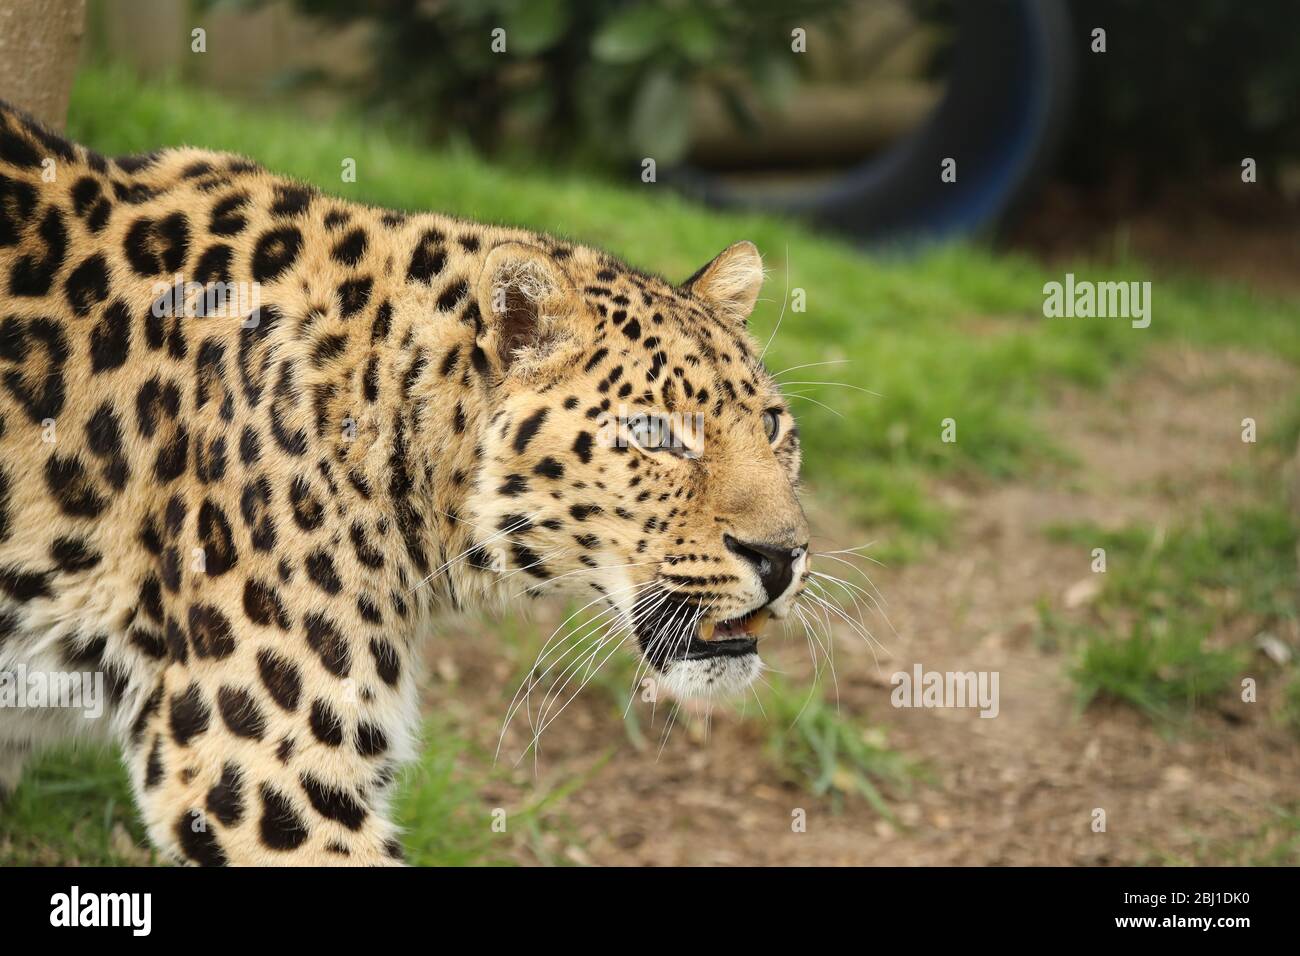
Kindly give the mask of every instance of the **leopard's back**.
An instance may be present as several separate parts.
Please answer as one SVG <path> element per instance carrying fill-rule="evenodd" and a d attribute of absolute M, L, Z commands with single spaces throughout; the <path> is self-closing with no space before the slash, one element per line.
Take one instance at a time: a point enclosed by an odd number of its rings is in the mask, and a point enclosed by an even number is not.
<path fill-rule="evenodd" d="M 410 681 L 395 645 L 410 633 L 419 596 L 408 597 L 415 569 L 384 558 L 391 546 L 437 554 L 433 527 L 399 528 L 381 503 L 406 428 L 393 382 L 410 371 L 381 351 L 393 329 L 392 302 L 407 280 L 402 215 L 325 198 L 309 187 L 271 175 L 242 157 L 184 148 L 111 160 L 55 137 L 12 110 L 0 109 L 0 669 L 49 685 L 72 674 L 103 681 L 101 707 L 23 706 L 0 712 L 0 781 L 31 747 L 79 733 L 123 742 L 138 790 L 167 789 L 166 809 L 201 804 L 222 781 L 173 764 L 206 747 L 227 754 L 232 739 L 279 737 L 275 758 L 287 766 L 298 752 L 364 731 L 351 756 L 376 773 L 410 747 L 398 687 Z M 357 713 L 385 710 L 385 720 L 343 719 L 338 700 L 358 694 Z M 268 810 L 292 832 L 291 797 L 271 796 Z M 160 846 L 190 832 L 167 819 Z M 287 728 L 315 721 L 307 740 Z M 201 841 L 184 851 L 192 860 L 207 853 Z M 354 633 L 384 623 L 382 638 Z"/>

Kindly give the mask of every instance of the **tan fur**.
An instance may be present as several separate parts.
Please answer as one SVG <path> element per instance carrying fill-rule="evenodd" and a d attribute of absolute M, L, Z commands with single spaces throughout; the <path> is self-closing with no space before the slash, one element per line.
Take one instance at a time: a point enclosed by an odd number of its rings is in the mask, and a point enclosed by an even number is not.
<path fill-rule="evenodd" d="M 60 141 L 0 103 L 0 667 L 45 674 L 83 669 L 106 675 L 113 692 L 102 719 L 57 709 L 0 710 L 0 785 L 11 784 L 29 748 L 77 734 L 119 742 L 151 840 L 170 858 L 201 863 L 391 863 L 401 858 L 387 796 L 396 768 L 416 751 L 420 646 L 436 609 L 508 604 L 553 591 L 586 595 L 629 614 L 634 590 L 680 577 L 671 587 L 717 618 L 737 617 L 772 598 L 721 535 L 800 547 L 808 532 L 793 489 L 799 467 L 798 434 L 740 322 L 756 297 L 762 268 L 752 244 L 733 245 L 685 289 L 559 238 L 429 214 L 401 215 L 325 196 L 228 155 L 178 148 L 145 160 L 107 160 Z M 704 452 L 693 460 L 594 440 L 622 407 L 702 415 Z M 260 293 L 258 315 L 155 316 L 160 285 L 206 271 Z M 705 694 L 751 681 L 759 666 L 751 654 L 743 666 L 664 663 L 668 685 Z M 770 444 L 760 419 L 765 408 L 779 411 L 782 429 Z M 515 290 L 504 315 L 493 309 L 495 287 Z M 40 159 L 55 158 L 55 180 L 42 179 Z"/>

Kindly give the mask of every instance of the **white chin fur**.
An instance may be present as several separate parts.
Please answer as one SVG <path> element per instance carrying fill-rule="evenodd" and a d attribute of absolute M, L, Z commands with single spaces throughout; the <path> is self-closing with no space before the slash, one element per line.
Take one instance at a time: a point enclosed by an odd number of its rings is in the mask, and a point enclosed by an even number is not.
<path fill-rule="evenodd" d="M 659 687 L 667 694 L 677 699 L 714 698 L 733 696 L 745 690 L 756 680 L 764 666 L 757 652 L 740 656 L 728 656 L 697 660 L 676 661 L 658 675 Z"/>

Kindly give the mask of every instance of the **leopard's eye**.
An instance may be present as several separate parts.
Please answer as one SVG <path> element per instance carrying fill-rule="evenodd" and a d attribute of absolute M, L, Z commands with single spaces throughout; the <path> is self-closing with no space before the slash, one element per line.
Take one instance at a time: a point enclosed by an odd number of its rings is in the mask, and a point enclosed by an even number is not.
<path fill-rule="evenodd" d="M 780 425 L 779 412 L 775 409 L 768 409 L 763 411 L 762 416 L 762 421 L 766 436 L 769 442 L 775 441 Z"/>
<path fill-rule="evenodd" d="M 664 416 L 654 415 L 641 415 L 628 421 L 627 426 L 630 437 L 641 449 L 648 451 L 669 451 L 675 447 L 670 423 Z"/>

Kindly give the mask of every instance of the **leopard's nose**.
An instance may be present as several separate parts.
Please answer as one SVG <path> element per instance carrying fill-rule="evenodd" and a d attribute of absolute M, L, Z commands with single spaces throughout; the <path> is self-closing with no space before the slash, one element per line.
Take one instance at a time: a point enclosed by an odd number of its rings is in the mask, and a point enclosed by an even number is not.
<path fill-rule="evenodd" d="M 756 542 L 743 542 L 728 534 L 724 534 L 724 543 L 727 548 L 748 562 L 754 567 L 770 603 L 783 595 L 792 581 L 794 564 L 806 553 L 807 544 L 793 548 L 783 547 Z"/>

